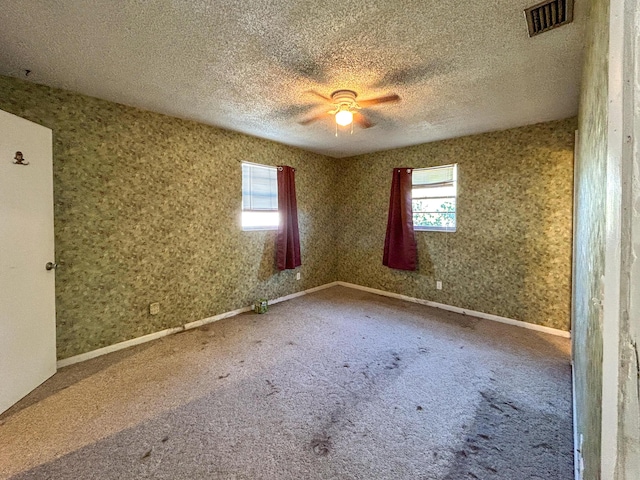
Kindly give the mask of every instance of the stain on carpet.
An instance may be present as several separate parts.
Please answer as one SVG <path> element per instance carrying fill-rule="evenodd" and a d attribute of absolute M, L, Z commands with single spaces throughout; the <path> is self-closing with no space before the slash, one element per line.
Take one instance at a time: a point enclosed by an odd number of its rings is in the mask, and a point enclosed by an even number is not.
<path fill-rule="evenodd" d="M 464 480 L 572 479 L 571 396 L 568 339 L 560 349 L 550 348 L 548 338 L 497 324 L 487 328 L 460 328 L 453 313 L 437 317 L 438 312 L 421 306 L 403 311 L 354 302 L 336 287 L 275 306 L 268 322 L 255 322 L 249 314 L 215 323 L 208 330 L 164 338 L 139 354 L 106 363 L 110 371 L 87 375 L 82 364 L 61 370 L 52 395 L 46 388 L 37 395 L 51 400 L 37 404 L 0 427 L 0 478 L 20 480 L 100 478 L 106 480 L 142 479 L 173 480 L 200 478 L 215 480 L 281 479 Z M 205 352 L 199 353 L 203 335 L 211 338 Z M 77 426 L 64 425 L 59 419 L 78 420 Z M 321 299 L 334 301 L 324 311 Z M 376 320 L 363 321 L 363 311 Z"/>
<path fill-rule="evenodd" d="M 359 369 L 364 378 L 356 383 L 351 381 L 351 374 L 341 377 L 337 384 L 341 386 L 342 393 L 334 408 L 326 412 L 324 420 L 321 424 L 320 431 L 333 433 L 336 437 L 345 430 L 351 429 L 354 425 L 348 417 L 360 404 L 376 400 L 379 392 L 384 390 L 401 376 L 403 372 L 408 366 L 411 359 L 415 359 L 420 354 L 415 350 L 405 352 L 401 354 L 394 350 L 385 350 L 375 355 L 373 359 L 363 365 Z M 330 450 L 330 435 L 315 436 L 311 442 L 313 452 L 317 455 L 327 455 Z M 324 447 L 328 447 L 326 453 L 317 453 L 324 451 Z M 351 364 L 342 364 L 343 368 L 347 366 L 351 367 Z M 421 410 L 421 405 L 416 409 Z"/>
<path fill-rule="evenodd" d="M 397 353 L 393 352 L 391 352 L 392 358 L 390 362 L 385 366 L 385 369 L 390 370 L 396 369 L 399 368 L 400 364 L 401 358 Z"/>
<path fill-rule="evenodd" d="M 331 437 L 324 434 L 317 436 L 313 438 L 310 444 L 311 449 L 315 455 L 320 456 L 326 456 L 330 453 L 331 449 Z"/>
<path fill-rule="evenodd" d="M 266 396 L 270 396 L 276 394 L 280 392 L 280 389 L 270 380 L 266 380 L 266 382 L 270 390 L 269 393 L 266 394 Z"/>
<path fill-rule="evenodd" d="M 488 480 L 512 480 L 516 478 L 539 480 L 562 480 L 572 478 L 573 472 L 573 460 L 571 452 L 566 450 L 566 445 L 571 443 L 571 418 L 558 416 L 530 406 L 520 404 L 493 391 L 480 391 L 481 401 L 476 412 L 475 419 L 463 444 L 458 446 L 453 453 L 454 461 L 444 480 L 456 480 L 465 478 Z"/>
<path fill-rule="evenodd" d="M 456 318 L 456 323 L 461 327 L 467 329 L 475 329 L 479 321 L 477 318 L 463 316 L 465 317 L 462 317 Z"/>

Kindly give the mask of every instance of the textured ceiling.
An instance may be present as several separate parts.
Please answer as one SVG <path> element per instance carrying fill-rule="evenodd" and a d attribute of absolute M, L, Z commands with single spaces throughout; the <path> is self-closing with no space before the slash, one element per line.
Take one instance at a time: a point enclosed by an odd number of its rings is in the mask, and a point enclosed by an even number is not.
<path fill-rule="evenodd" d="M 577 113 L 586 2 L 576 1 L 573 23 L 529 39 L 523 10 L 539 0 L 344 0 L 324 3 L 308 0 L 165 1 L 0 0 L 0 74 L 25 78 L 25 69 L 31 70 L 27 80 L 238 131 L 336 157 L 340 157 L 568 117 Z M 402 101 L 363 110 L 376 125 L 366 131 L 356 126 L 352 135 L 342 131 L 335 137 L 335 125 L 330 118 L 303 127 L 298 121 L 325 108 L 308 92 L 311 88 L 324 95 L 341 88 L 354 89 L 362 99 L 397 92 Z"/>

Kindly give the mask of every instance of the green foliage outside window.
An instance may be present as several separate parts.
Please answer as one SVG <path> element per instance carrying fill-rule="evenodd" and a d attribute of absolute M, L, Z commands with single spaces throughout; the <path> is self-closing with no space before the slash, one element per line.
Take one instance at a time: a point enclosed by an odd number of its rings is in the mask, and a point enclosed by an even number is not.
<path fill-rule="evenodd" d="M 437 213 L 414 212 L 413 217 L 414 227 L 430 227 L 451 228 L 455 228 L 455 203 L 450 201 L 445 201 L 440 206 Z M 416 209 L 414 205 L 414 210 Z"/>

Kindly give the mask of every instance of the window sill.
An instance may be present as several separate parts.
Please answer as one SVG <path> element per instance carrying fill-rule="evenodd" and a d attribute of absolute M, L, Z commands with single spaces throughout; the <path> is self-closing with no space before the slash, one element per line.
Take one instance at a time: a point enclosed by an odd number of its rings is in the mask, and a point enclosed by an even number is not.
<path fill-rule="evenodd" d="M 419 232 L 442 232 L 455 233 L 457 229 L 458 228 L 442 227 L 414 227 L 414 231 Z"/>
<path fill-rule="evenodd" d="M 242 231 L 277 231 L 278 229 L 278 227 L 242 227 Z"/>

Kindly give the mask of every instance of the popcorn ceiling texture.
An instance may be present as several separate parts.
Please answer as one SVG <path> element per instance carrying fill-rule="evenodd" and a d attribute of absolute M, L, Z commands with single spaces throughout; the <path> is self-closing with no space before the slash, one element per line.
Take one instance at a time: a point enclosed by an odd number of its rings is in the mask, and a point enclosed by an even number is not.
<path fill-rule="evenodd" d="M 591 2 L 588 27 L 588 43 L 586 44 L 581 103 L 582 107 L 579 118 L 579 154 L 576 164 L 576 235 L 574 280 L 575 284 L 575 305 L 573 317 L 573 347 L 578 436 L 583 435 L 585 440 L 580 453 L 585 461 L 584 480 L 595 480 L 600 478 L 601 462 L 602 380 L 602 309 L 605 254 L 606 183 L 608 127 L 607 108 L 608 110 L 609 0 L 596 0 Z"/>
<path fill-rule="evenodd" d="M 577 115 L 583 42 L 584 2 L 577 2 L 573 23 L 529 39 L 523 11 L 537 0 L 462 1 L 458 0 L 346 0 L 319 3 L 315 0 L 220 0 L 88 2 L 84 0 L 45 2 L 38 0 L 0 1 L 0 74 L 24 78 L 25 69 L 30 69 L 30 81 L 254 135 L 331 156 L 341 157 L 570 117 Z M 364 109 L 376 126 L 368 130 L 356 129 L 356 134 L 335 137 L 330 119 L 302 127 L 297 122 L 308 114 L 328 109 L 307 91 L 312 88 L 325 95 L 342 88 L 354 89 L 364 99 L 393 92 L 400 95 L 402 102 Z"/>
<path fill-rule="evenodd" d="M 574 119 L 450 140 L 342 160 L 336 160 L 252 137 L 6 77 L 0 77 L 0 108 L 54 130 L 54 175 L 56 258 L 63 264 L 56 274 L 58 353 L 60 359 L 252 304 L 257 297 L 274 298 L 337 280 L 341 280 L 552 327 L 568 330 L 571 236 L 572 172 Z M 423 167 L 454 162 L 460 164 L 459 227 L 456 234 L 418 232 L 420 271 L 412 273 L 394 271 L 381 266 L 391 169 L 395 166 Z M 297 168 L 297 187 L 303 266 L 293 271 L 275 272 L 274 232 L 242 232 L 238 224 L 241 200 L 240 160 L 274 165 L 285 163 Z M 150 317 L 147 306 L 158 300 L 161 314 Z M 445 282 L 443 291 L 434 290 L 436 278 Z M 295 272 L 300 271 L 303 280 L 295 281 Z"/>
<path fill-rule="evenodd" d="M 338 219 L 340 224 L 338 276 L 339 280 L 569 331 L 571 289 L 573 154 L 576 119 L 572 119 L 535 125 L 504 131 L 460 138 L 339 160 L 340 199 Z M 394 167 L 422 168 L 453 163 L 459 164 L 457 233 L 416 232 L 420 267 L 414 272 L 394 270 L 383 266 L 381 261 L 386 229 L 391 173 Z M 436 290 L 436 280 L 443 281 L 443 290 Z"/>
<path fill-rule="evenodd" d="M 335 167 L 331 159 L 249 136 L 0 76 L 0 108 L 54 130 L 54 186 L 56 258 L 62 265 L 56 273 L 57 331 L 58 355 L 60 359 L 249 305 L 257 298 L 275 298 L 336 280 L 334 253 Z M 239 226 L 242 160 L 272 165 L 287 164 L 296 168 L 301 247 L 303 266 L 280 274 L 275 269 L 275 231 L 242 232 Z M 160 314 L 151 317 L 148 312 L 150 302 L 160 302 Z M 301 281 L 296 281 L 295 272 L 301 272 Z"/>

